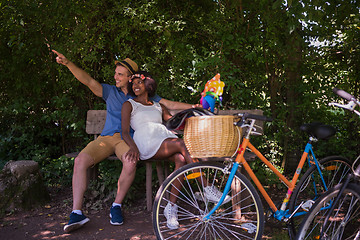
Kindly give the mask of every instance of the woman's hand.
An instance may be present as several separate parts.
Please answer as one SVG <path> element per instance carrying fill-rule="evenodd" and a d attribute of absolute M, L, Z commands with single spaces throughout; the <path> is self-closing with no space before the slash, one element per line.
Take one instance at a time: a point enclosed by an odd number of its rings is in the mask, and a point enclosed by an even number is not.
<path fill-rule="evenodd" d="M 139 150 L 137 149 L 130 148 L 126 154 L 125 152 L 125 158 L 128 162 L 135 163 L 139 160 L 139 155 L 140 157 Z"/>

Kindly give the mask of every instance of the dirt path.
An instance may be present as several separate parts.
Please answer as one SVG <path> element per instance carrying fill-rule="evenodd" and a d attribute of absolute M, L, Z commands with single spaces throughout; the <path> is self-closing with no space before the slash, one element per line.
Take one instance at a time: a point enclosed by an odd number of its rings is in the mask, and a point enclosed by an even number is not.
<path fill-rule="evenodd" d="M 121 226 L 112 226 L 109 222 L 109 209 L 105 209 L 85 214 L 90 218 L 90 222 L 86 224 L 83 228 L 77 230 L 70 234 L 64 233 L 63 226 L 67 223 L 70 210 L 69 205 L 69 196 L 71 199 L 71 192 L 67 191 L 60 191 L 56 196 L 52 196 L 52 201 L 48 204 L 30 211 L 14 213 L 0 219 L 0 239 L 7 240 L 38 239 L 75 239 L 79 240 L 92 239 L 97 239 L 108 240 L 112 239 L 133 240 L 137 240 L 141 239 L 148 240 L 155 240 L 156 238 L 153 233 L 151 215 L 152 214 L 144 210 L 145 203 L 145 199 L 135 204 L 137 207 L 130 209 L 124 209 L 125 223 Z"/>
<path fill-rule="evenodd" d="M 25 240 L 34 239 L 38 240 L 61 239 L 87 240 L 91 239 L 108 240 L 116 239 L 125 240 L 157 240 L 153 232 L 151 214 L 145 210 L 145 199 L 139 200 L 132 208 L 123 210 L 125 219 L 123 226 L 112 226 L 109 222 L 109 209 L 104 209 L 87 213 L 86 215 L 90 218 L 90 222 L 86 224 L 83 228 L 77 230 L 70 234 L 64 233 L 63 226 L 67 223 L 70 210 L 71 192 L 68 190 L 63 190 L 52 196 L 52 201 L 46 205 L 30 211 L 20 212 L 8 215 L 0 220 L 0 239 L 5 240 Z M 280 224 L 269 222 L 265 224 L 265 230 L 264 239 L 280 239 L 276 234 L 283 233 L 281 239 L 286 239 L 287 234 Z"/>

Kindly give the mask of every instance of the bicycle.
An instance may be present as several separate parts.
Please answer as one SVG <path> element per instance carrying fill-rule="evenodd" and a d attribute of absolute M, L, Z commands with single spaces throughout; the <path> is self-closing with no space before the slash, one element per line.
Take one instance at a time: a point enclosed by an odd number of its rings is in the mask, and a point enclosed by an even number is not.
<path fill-rule="evenodd" d="M 299 229 L 296 239 L 360 239 L 360 159 L 360 154 L 352 165 L 352 171 L 343 183 L 337 185 L 326 192 L 318 199 L 304 219 Z M 360 106 L 360 101 L 350 94 L 342 90 L 335 88 L 334 91 L 335 93 L 348 101 L 348 103 L 343 105 L 336 103 L 330 103 L 332 105 L 352 111 L 360 116 L 360 112 L 355 110 L 355 106 Z M 359 166 L 355 169 L 356 164 L 359 164 Z"/>
<path fill-rule="evenodd" d="M 325 139 L 335 134 L 334 130 L 330 126 L 318 124 L 307 124 L 301 128 L 310 135 L 299 164 L 291 182 L 274 167 L 250 142 L 250 136 L 257 132 L 254 126 L 255 120 L 266 121 L 272 121 L 267 117 L 245 113 L 237 115 L 241 118 L 234 124 L 247 130 L 243 138 L 235 159 L 216 159 L 224 162 L 220 163 L 205 161 L 186 165 L 171 174 L 160 187 L 156 195 L 153 207 L 153 220 L 154 230 L 158 239 L 261 239 L 264 227 L 264 209 L 259 195 L 249 178 L 238 171 L 239 166 L 244 168 L 270 207 L 276 219 L 285 221 L 289 224 L 290 234 L 295 234 L 295 229 L 298 223 L 292 220 L 296 217 L 306 214 L 312 203 L 327 189 L 344 178 L 350 170 L 350 162 L 346 158 L 338 156 L 331 156 L 318 161 L 312 149 L 312 143 L 320 139 Z M 244 157 L 245 149 L 249 149 L 278 177 L 288 188 L 285 198 L 280 208 L 277 207 L 253 172 L 250 166 Z M 170 195 L 175 196 L 171 189 L 180 184 L 181 188 L 176 188 L 177 194 L 178 217 L 179 227 L 174 230 L 167 227 L 164 212 L 165 207 L 170 201 Z M 222 194 L 219 202 L 209 201 L 206 196 L 205 189 L 210 184 L 216 187 Z M 296 183 L 306 160 L 310 166 L 295 188 Z M 299 200 L 303 201 L 297 205 Z"/>

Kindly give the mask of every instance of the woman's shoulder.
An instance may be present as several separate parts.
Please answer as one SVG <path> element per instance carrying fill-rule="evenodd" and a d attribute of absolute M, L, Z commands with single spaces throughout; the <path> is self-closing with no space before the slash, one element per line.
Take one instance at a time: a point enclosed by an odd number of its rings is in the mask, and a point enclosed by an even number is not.
<path fill-rule="evenodd" d="M 138 102 L 133 99 L 128 99 L 127 101 L 131 103 L 133 106 L 140 105 L 142 104 Z"/>
<path fill-rule="evenodd" d="M 128 100 L 126 101 L 122 104 L 122 108 L 127 107 L 132 107 L 133 105 L 131 101 Z"/>
<path fill-rule="evenodd" d="M 128 108 L 132 109 L 129 111 L 133 112 L 134 108 L 135 110 L 137 106 L 136 103 L 136 102 L 131 99 L 128 99 L 128 100 L 124 102 L 123 107 L 123 109 L 125 105 L 127 109 Z"/>

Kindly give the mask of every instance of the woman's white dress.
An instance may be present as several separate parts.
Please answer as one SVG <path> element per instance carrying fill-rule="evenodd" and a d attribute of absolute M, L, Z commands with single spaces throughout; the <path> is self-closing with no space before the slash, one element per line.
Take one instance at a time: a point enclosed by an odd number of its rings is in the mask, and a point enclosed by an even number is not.
<path fill-rule="evenodd" d="M 133 139 L 138 148 L 140 152 L 140 159 L 143 160 L 149 159 L 154 156 L 160 147 L 163 141 L 168 138 L 177 138 L 177 136 L 166 128 L 162 121 L 162 109 L 159 103 L 155 101 L 153 105 L 144 105 L 135 101 L 132 99 L 129 100 L 132 106 L 132 110 L 131 114 L 130 123 L 131 128 L 135 131 L 134 134 Z"/>

